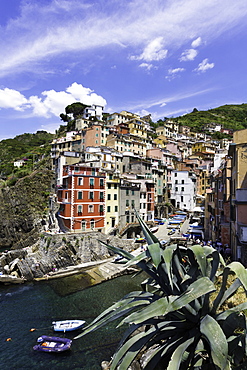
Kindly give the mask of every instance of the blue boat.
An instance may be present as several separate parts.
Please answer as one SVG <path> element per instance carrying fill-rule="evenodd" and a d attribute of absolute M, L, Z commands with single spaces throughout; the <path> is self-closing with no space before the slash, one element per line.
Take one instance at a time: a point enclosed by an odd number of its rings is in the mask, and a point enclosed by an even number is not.
<path fill-rule="evenodd" d="M 65 338 L 55 337 L 43 335 L 37 339 L 38 344 L 37 344 L 32 348 L 36 351 L 50 352 L 57 353 L 65 351 L 70 349 L 72 341 L 71 339 Z"/>

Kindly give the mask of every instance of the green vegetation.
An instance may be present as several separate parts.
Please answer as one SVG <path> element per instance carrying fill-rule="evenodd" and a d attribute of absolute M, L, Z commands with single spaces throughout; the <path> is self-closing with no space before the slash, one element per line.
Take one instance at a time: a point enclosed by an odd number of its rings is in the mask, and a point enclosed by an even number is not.
<path fill-rule="evenodd" d="M 105 311 L 84 329 L 75 339 L 91 332 L 113 320 L 124 317 L 118 326 L 125 324 L 129 326 L 120 343 L 118 348 L 111 361 L 110 369 L 125 370 L 145 353 L 145 363 L 141 366 L 147 370 L 159 369 L 176 370 L 217 370 L 244 369 L 247 365 L 246 348 L 246 318 L 243 313 L 247 308 L 246 296 L 247 282 L 247 271 L 241 263 L 235 262 L 226 265 L 220 254 L 212 247 L 195 245 L 187 249 L 183 249 L 176 245 L 169 245 L 163 250 L 158 240 L 149 230 L 141 218 L 137 215 L 148 244 L 147 250 L 136 257 L 129 253 L 113 246 L 106 247 L 128 259 L 126 266 L 138 265 L 149 277 L 142 284 L 142 290 L 133 292 L 129 294 Z M 237 302 L 235 307 L 231 298 L 238 293 L 240 287 L 244 287 L 245 303 Z M 227 305 L 229 299 L 231 304 Z"/>
<path fill-rule="evenodd" d="M 54 137 L 54 135 L 45 131 L 38 131 L 34 134 L 26 133 L 15 137 L 15 138 L 3 140 L 0 143 L 0 178 L 9 180 L 9 185 L 13 184 L 20 178 L 26 176 L 32 172 L 33 170 L 38 168 L 45 164 L 47 157 L 50 157 L 50 152 L 51 146 L 50 144 Z M 21 168 L 14 167 L 14 161 L 23 159 L 25 163 Z"/>
<path fill-rule="evenodd" d="M 190 127 L 199 132 L 202 131 L 202 125 L 212 123 L 222 124 L 224 128 L 230 128 L 228 129 L 238 130 L 247 128 L 247 104 L 242 104 L 240 105 L 226 105 L 206 111 L 198 111 L 195 107 L 192 112 L 179 117 L 173 118 L 173 120 L 184 125 L 190 126 Z"/>

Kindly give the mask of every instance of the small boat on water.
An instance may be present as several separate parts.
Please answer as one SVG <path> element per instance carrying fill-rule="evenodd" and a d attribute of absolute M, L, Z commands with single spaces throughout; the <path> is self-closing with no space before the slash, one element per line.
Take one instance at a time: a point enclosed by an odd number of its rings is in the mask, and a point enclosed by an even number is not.
<path fill-rule="evenodd" d="M 57 353 L 65 351 L 70 349 L 72 341 L 71 339 L 65 338 L 55 337 L 43 335 L 37 339 L 38 344 L 37 344 L 32 348 L 36 351 L 51 352 Z"/>
<path fill-rule="evenodd" d="M 52 322 L 53 328 L 54 331 L 59 332 L 64 332 L 76 330 L 81 328 L 85 323 L 85 321 L 83 320 L 78 320 L 74 319 L 76 320 L 70 320 L 56 321 Z"/>

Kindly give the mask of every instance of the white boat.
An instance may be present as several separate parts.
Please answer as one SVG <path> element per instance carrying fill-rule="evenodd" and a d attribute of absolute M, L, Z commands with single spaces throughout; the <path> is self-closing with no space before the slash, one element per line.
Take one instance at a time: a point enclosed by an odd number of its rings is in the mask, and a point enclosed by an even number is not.
<path fill-rule="evenodd" d="M 85 323 L 85 321 L 83 320 L 78 320 L 74 319 L 76 320 L 70 320 L 56 321 L 52 322 L 54 332 L 55 331 L 60 332 L 64 332 L 76 330 L 81 328 Z"/>

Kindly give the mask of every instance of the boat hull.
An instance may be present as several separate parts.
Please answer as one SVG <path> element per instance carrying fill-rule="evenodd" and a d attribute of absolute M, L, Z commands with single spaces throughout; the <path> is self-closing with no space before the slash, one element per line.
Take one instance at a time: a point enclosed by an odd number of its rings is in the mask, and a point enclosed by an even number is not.
<path fill-rule="evenodd" d="M 66 332 L 76 330 L 81 328 L 85 323 L 85 321 L 83 320 L 65 320 L 61 321 L 56 321 L 52 323 L 53 325 L 53 330 L 56 332 Z"/>

